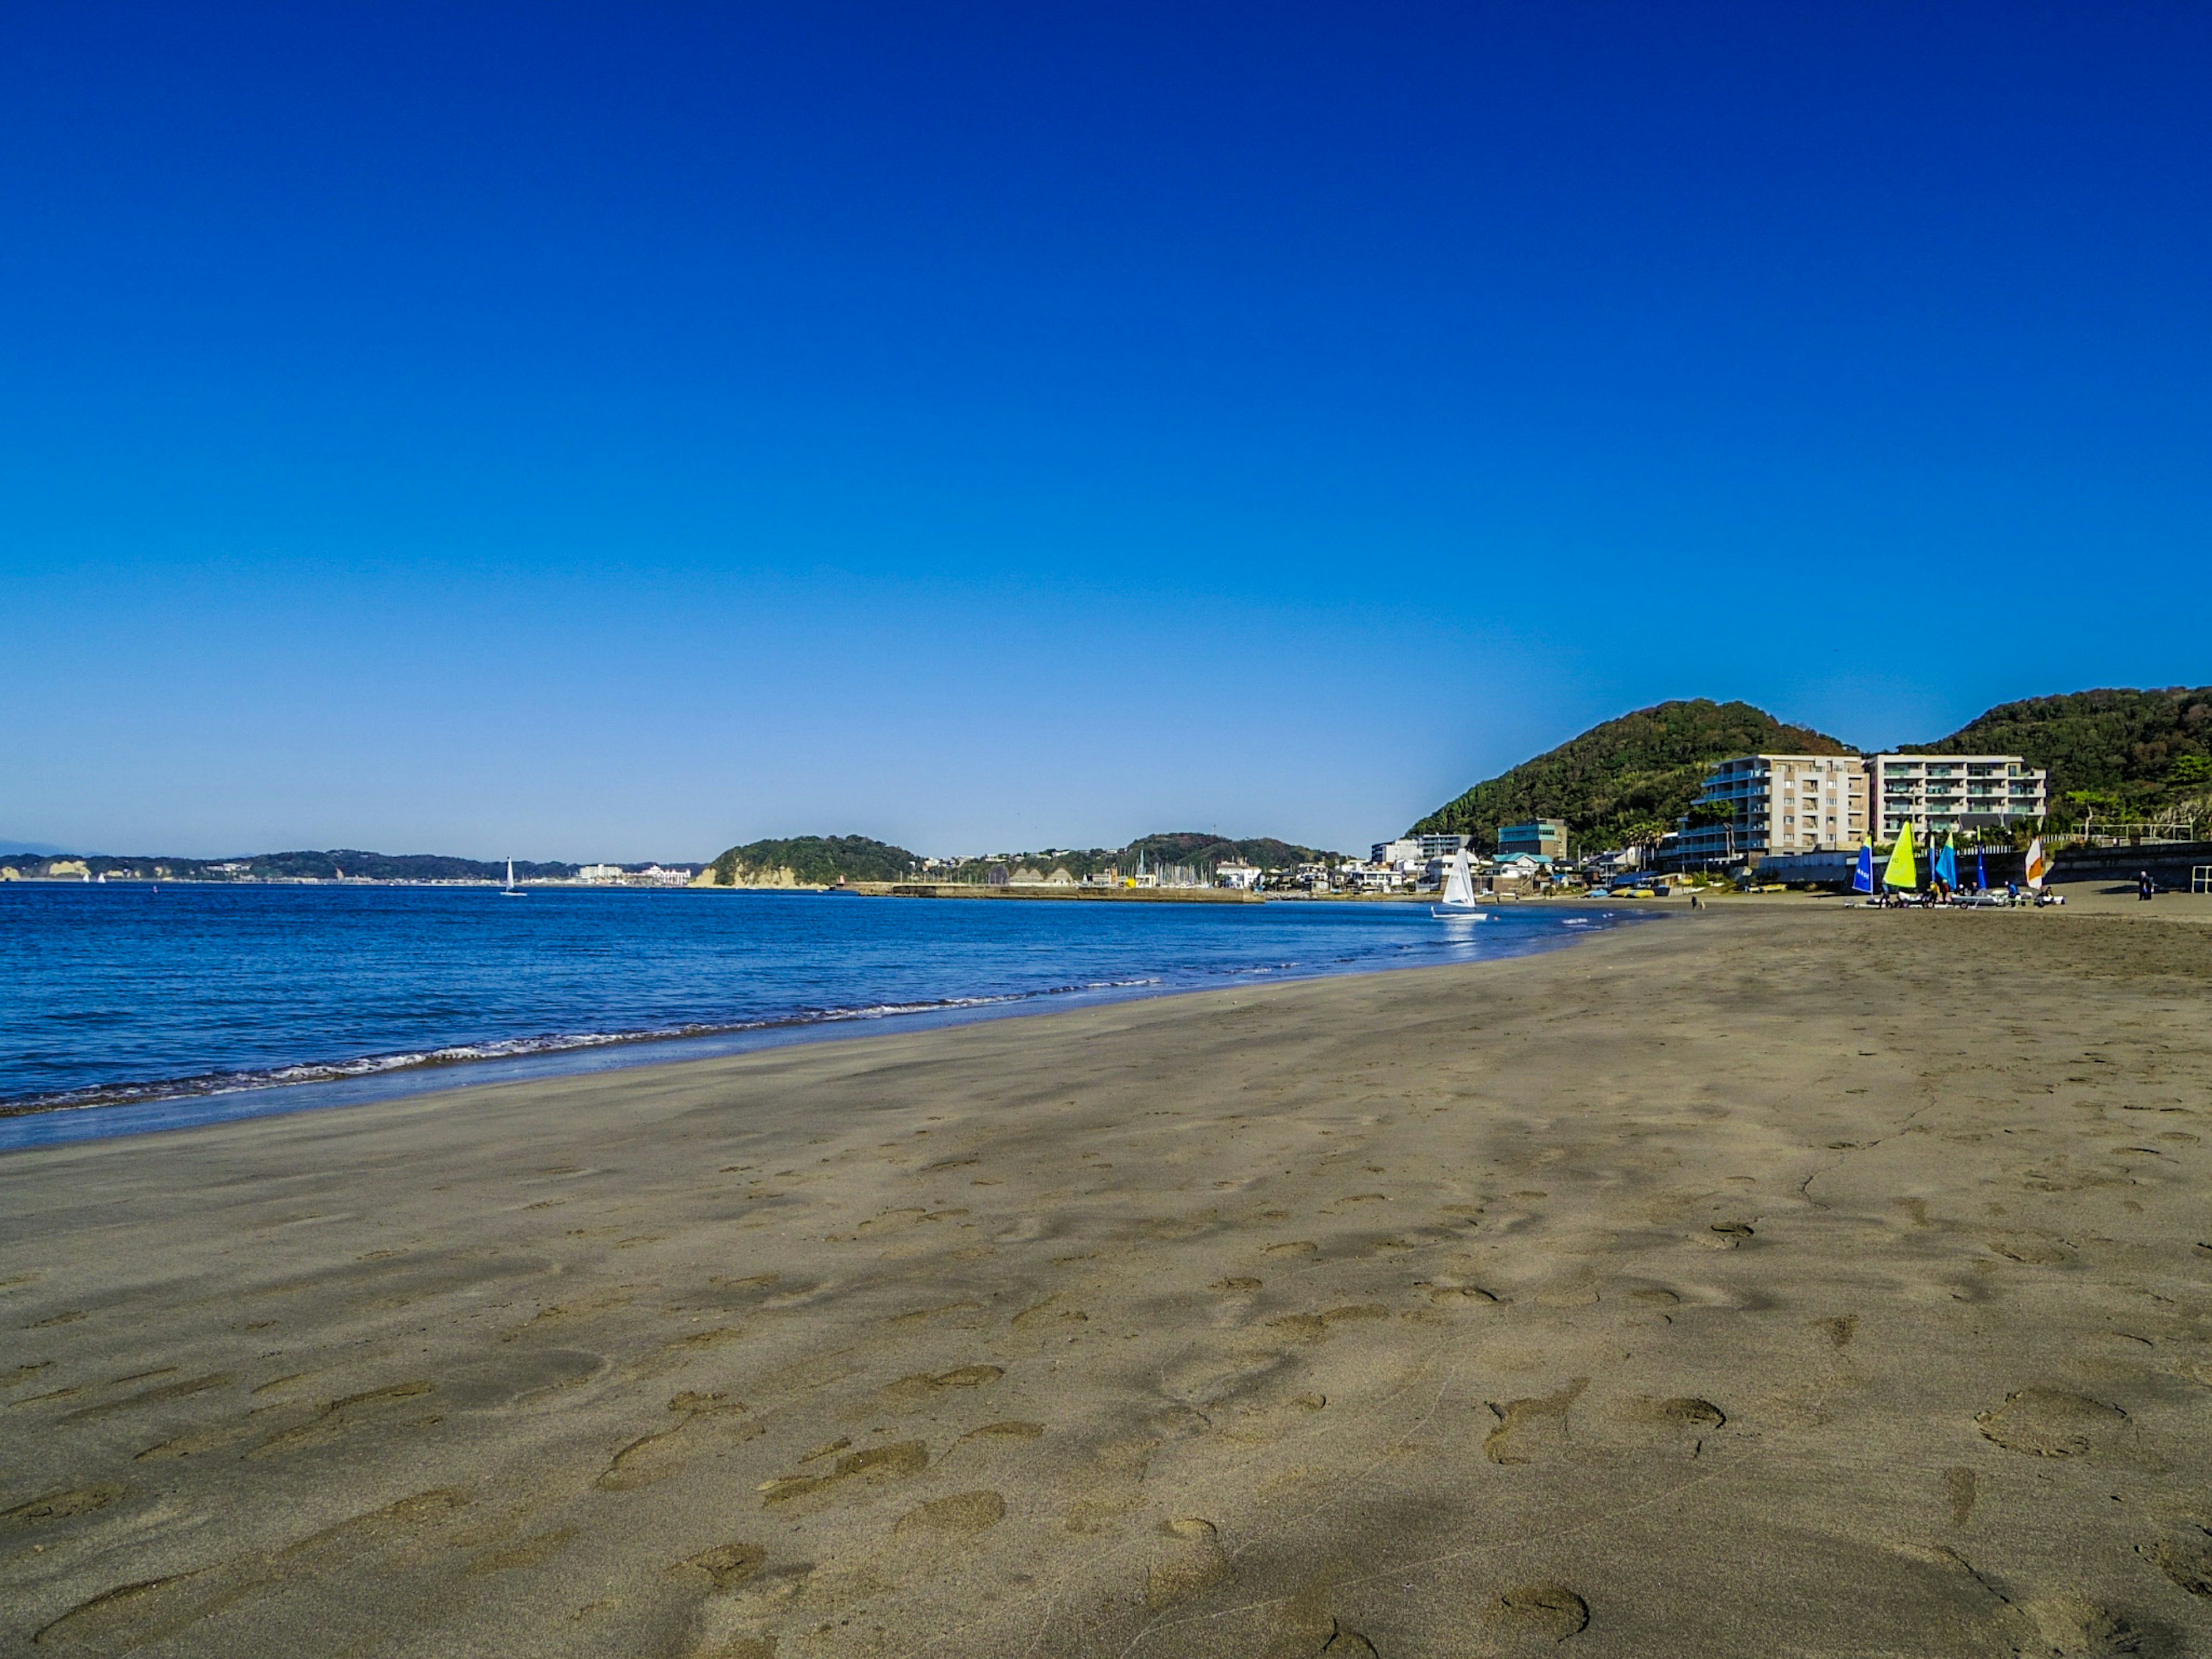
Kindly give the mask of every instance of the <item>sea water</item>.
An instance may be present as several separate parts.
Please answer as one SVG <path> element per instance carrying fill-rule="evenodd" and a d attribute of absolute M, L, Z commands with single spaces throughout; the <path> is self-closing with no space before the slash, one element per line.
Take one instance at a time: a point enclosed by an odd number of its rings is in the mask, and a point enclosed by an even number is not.
<path fill-rule="evenodd" d="M 1425 904 L 1290 901 L 1259 904 L 891 899 L 805 893 L 541 888 L 514 899 L 482 887 L 8 883 L 0 885 L 0 1148 L 131 1133 L 459 1085 L 723 1053 L 848 1031 L 882 1030 L 1279 979 L 1498 958 L 1563 944 L 1624 921 L 1617 910 L 1506 905 L 1478 920 L 1432 918 Z"/>

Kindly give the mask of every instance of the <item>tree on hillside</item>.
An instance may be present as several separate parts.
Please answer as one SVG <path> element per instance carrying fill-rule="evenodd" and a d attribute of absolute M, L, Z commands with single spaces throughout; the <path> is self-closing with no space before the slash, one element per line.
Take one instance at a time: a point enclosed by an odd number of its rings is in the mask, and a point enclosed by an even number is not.
<path fill-rule="evenodd" d="M 2094 809 L 2100 816 L 2154 812 L 2181 807 L 2212 787 L 2212 687 L 2160 689 L 2103 689 L 2023 700 L 1995 707 L 1956 732 L 1936 743 L 1905 746 L 1908 753 L 2015 753 L 2047 771 L 2054 820 L 2078 822 L 2081 812 Z"/>
<path fill-rule="evenodd" d="M 1850 752 L 1840 741 L 1810 728 L 1786 724 L 1747 703 L 1694 699 L 1665 702 L 1599 725 L 1559 747 L 1473 787 L 1413 826 L 1413 833 L 1465 833 L 1483 848 L 1493 846 L 1498 825 L 1540 817 L 1565 820 L 1577 850 L 1619 847 L 1645 839 L 1655 821 L 1671 829 L 1675 818 L 1687 811 L 1712 763 L 1732 756 L 1761 751 L 1831 755 Z"/>

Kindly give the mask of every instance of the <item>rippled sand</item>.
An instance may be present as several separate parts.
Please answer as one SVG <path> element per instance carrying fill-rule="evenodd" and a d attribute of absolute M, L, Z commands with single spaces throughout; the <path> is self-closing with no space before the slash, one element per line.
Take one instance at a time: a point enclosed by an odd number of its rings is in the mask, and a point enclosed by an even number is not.
<path fill-rule="evenodd" d="M 1949 916 L 1743 902 L 1530 960 L 1239 991 L 10 1155 L 0 1163 L 0 1639 L 9 1650 L 192 1655 L 1042 1655 L 1297 1656 L 2175 1654 L 2212 1652 L 2212 930 L 2166 907 Z"/>

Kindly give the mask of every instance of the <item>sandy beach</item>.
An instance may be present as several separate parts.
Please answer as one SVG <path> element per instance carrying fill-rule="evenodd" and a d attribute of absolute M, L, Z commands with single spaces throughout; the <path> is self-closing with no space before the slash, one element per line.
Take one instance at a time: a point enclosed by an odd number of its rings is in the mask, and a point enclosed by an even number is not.
<path fill-rule="evenodd" d="M 1871 913 L 1825 902 L 1725 902 L 1538 958 L 1237 990 L 12 1154 L 0 1162 L 0 1640 L 7 1650 L 226 1656 L 1973 1656 L 2212 1653 L 2212 913 L 2185 898 L 2002 914 Z"/>

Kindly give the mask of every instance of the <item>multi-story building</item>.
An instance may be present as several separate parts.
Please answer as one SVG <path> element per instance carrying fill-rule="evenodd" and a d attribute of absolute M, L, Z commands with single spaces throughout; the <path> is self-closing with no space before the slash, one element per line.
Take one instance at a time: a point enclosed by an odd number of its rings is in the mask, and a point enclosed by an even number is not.
<path fill-rule="evenodd" d="M 1421 834 L 1418 838 L 1420 857 L 1425 860 L 1448 858 L 1463 850 L 1472 851 L 1468 836 L 1463 834 Z"/>
<path fill-rule="evenodd" d="M 1424 859 L 1426 855 L 1422 852 L 1420 837 L 1403 837 L 1393 841 L 1373 844 L 1370 854 L 1370 862 L 1376 865 L 1409 866 Z"/>
<path fill-rule="evenodd" d="M 1908 821 L 1921 838 L 1958 831 L 2005 828 L 2016 820 L 2041 819 L 2047 811 L 2047 775 L 2015 755 L 1923 755 L 1887 753 L 1868 757 L 1864 764 L 1871 788 L 1875 836 L 1884 842 L 1893 840 Z"/>
<path fill-rule="evenodd" d="M 1498 833 L 1498 856 L 1502 860 L 1523 854 L 1547 862 L 1564 860 L 1567 854 L 1568 827 L 1564 821 L 1540 819 L 1521 823 L 1500 825 Z"/>
<path fill-rule="evenodd" d="M 1758 754 L 1723 761 L 1708 775 L 1689 814 L 1680 821 L 1675 858 L 1684 866 L 1739 860 L 1751 854 L 1856 848 L 1868 829 L 1868 779 L 1857 755 L 1832 756 Z M 1724 821 L 1693 823 L 1701 807 L 1727 809 L 1729 815 Z"/>

